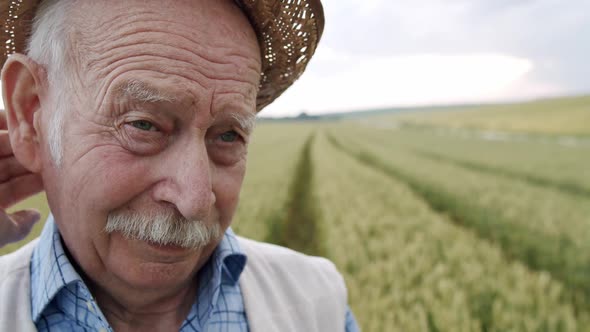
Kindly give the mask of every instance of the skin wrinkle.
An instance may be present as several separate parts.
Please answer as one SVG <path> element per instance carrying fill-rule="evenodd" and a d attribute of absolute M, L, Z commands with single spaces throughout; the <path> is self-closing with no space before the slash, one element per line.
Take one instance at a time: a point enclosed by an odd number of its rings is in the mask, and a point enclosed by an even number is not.
<path fill-rule="evenodd" d="M 150 26 L 162 26 L 169 27 L 174 31 L 180 31 L 186 34 L 185 38 L 192 43 L 201 45 L 199 39 L 193 39 L 187 36 L 196 35 L 195 31 L 198 31 L 202 33 L 207 33 L 207 31 L 196 28 L 186 29 L 184 25 L 178 24 L 177 20 L 167 20 L 161 17 L 158 12 L 147 10 L 135 11 L 131 17 L 129 13 L 126 13 L 114 16 L 109 22 L 97 22 L 98 26 L 92 30 L 100 34 L 94 34 L 95 38 L 92 43 L 101 42 L 107 38 L 110 29 L 123 27 L 128 28 L 134 23 L 145 24 L 145 22 L 150 22 Z M 243 39 L 246 34 L 242 31 L 239 33 L 232 33 L 232 31 L 226 27 L 224 33 L 231 35 L 235 39 Z M 136 32 L 131 31 L 127 33 L 122 32 L 121 37 L 126 37 Z M 201 19 L 206 20 L 204 17 L 194 17 L 195 20 Z M 119 22 L 125 22 L 125 24 L 117 25 Z M 106 33 L 101 35 L 99 31 L 103 31 Z M 208 51 L 205 47 L 203 51 Z M 216 22 L 220 24 L 224 22 Z M 137 30 L 141 31 L 141 27 Z"/>
<path fill-rule="evenodd" d="M 222 77 L 209 76 L 201 72 L 195 72 L 193 73 L 209 80 L 215 80 L 221 82 L 225 81 L 231 83 L 233 82 L 249 84 L 250 82 L 245 79 L 241 79 L 234 77 L 228 77 L 220 76 Z M 151 58 L 157 58 L 166 59 L 166 57 L 152 54 L 146 54 L 140 54 L 136 57 L 144 57 L 146 58 L 145 62 L 151 62 Z M 258 90 L 251 88 L 247 88 L 245 93 L 241 92 L 242 94 L 250 96 L 254 94 Z M 130 59 L 121 59 L 111 65 L 117 65 L 119 61 L 127 61 Z M 192 62 L 181 60 L 177 61 L 188 64 Z M 134 64 L 138 64 L 142 61 L 133 61 Z M 208 88 L 202 84 L 201 87 Z M 178 76 L 186 78 L 188 76 Z"/>
<path fill-rule="evenodd" d="M 123 26 L 130 30 L 122 32 L 116 44 L 112 45 L 107 45 L 109 49 L 119 48 L 118 43 L 125 44 L 126 37 L 136 37 L 141 34 L 158 33 L 173 33 L 178 37 L 198 47 L 180 47 L 192 53 L 198 57 L 202 57 L 206 60 L 212 63 L 227 64 L 231 62 L 223 62 L 216 60 L 216 56 L 207 56 L 216 52 L 214 51 L 209 51 L 213 48 L 226 49 L 231 53 L 227 55 L 245 58 L 241 54 L 232 52 L 230 48 L 226 48 L 221 41 L 217 43 L 214 42 L 209 45 L 204 45 L 197 39 L 188 37 L 197 35 L 193 29 L 183 29 L 184 26 L 174 21 L 158 20 L 148 16 L 144 18 L 141 13 L 136 13 L 137 18 L 136 23 L 146 24 L 144 22 L 151 22 L 148 26 L 132 29 L 131 23 Z M 96 34 L 95 31 L 105 31 L 105 33 L 109 33 L 113 27 L 109 27 L 109 29 L 93 29 L 94 33 L 89 34 L 95 38 L 90 40 L 89 45 L 100 48 L 108 38 L 104 35 Z M 261 62 L 252 68 L 256 71 L 260 70 Z M 153 29 L 156 27 L 166 27 L 167 31 L 162 29 L 160 31 Z M 96 61 L 100 61 L 101 57 L 104 53 L 99 52 Z M 152 37 L 147 39 L 148 42 L 152 42 L 156 39 Z M 201 34 L 206 34 L 208 31 L 200 31 Z M 200 54 L 195 54 L 194 49 Z M 115 28 L 117 28 L 116 24 L 117 20 L 115 20 Z M 244 36 L 239 36 L 238 38 L 244 38 Z"/>
<path fill-rule="evenodd" d="M 247 67 L 252 68 L 252 73 L 257 75 L 260 69 L 260 63 L 258 58 L 257 60 L 254 64 L 250 63 Z M 196 56 L 198 57 L 203 55 L 201 54 L 195 54 L 191 47 L 187 52 L 191 57 L 187 58 L 187 60 L 193 60 L 192 56 L 193 57 Z M 103 58 L 110 55 L 109 52 L 94 51 L 93 53 L 95 54 L 99 54 Z M 88 63 L 93 65 L 96 62 L 102 58 L 94 57 L 96 58 Z M 211 71 L 218 75 L 221 71 L 217 68 L 216 68 Z M 180 35 L 177 33 L 174 35 L 180 38 L 186 39 L 184 36 Z M 108 71 L 110 70 L 109 66 L 99 66 L 102 67 L 108 67 L 104 69 L 104 71 Z M 231 78 L 235 80 L 241 81 L 238 75 L 238 78 Z M 208 69 L 206 65 L 204 66 L 200 66 L 206 70 Z M 233 57 L 234 55 L 235 57 L 236 52 L 231 52 Z M 211 79 L 213 77 L 209 76 L 207 78 Z M 186 49 L 187 48 L 183 46 L 180 48 L 182 48 Z M 258 89 L 258 87 L 256 84 L 255 88 Z M 231 73 L 234 70 L 230 70 Z M 230 60 L 227 61 L 231 61 L 231 58 Z M 118 42 L 121 43 L 121 41 Z M 162 32 L 157 32 L 160 33 Z M 120 46 L 123 47 L 125 46 Z"/>
<path fill-rule="evenodd" d="M 130 153 L 141 150 L 138 144 L 134 144 L 134 139 L 127 130 L 122 127 L 129 124 L 125 122 L 129 120 L 128 118 L 120 117 L 115 120 L 115 126 L 114 137 L 120 144 L 120 145 Z M 167 147 L 175 138 L 174 134 L 170 135 L 166 135 L 165 137 L 152 138 L 146 141 L 145 144 L 150 145 L 157 146 L 162 149 Z M 146 155 L 150 155 L 152 154 L 146 153 L 142 153 Z"/>
<path fill-rule="evenodd" d="M 102 112 L 98 111 L 92 114 L 94 120 L 93 123 L 102 125 L 105 129 L 103 132 L 98 135 L 102 135 L 102 139 L 107 140 L 110 138 L 111 140 L 121 142 L 118 135 L 122 135 L 120 128 L 120 116 L 124 114 L 126 108 L 130 106 L 124 100 L 122 104 L 120 100 L 115 103 L 113 103 L 113 107 L 105 107 L 107 106 L 104 102 L 104 100 L 101 100 L 99 110 L 107 109 L 111 111 L 105 114 Z M 83 131 L 77 134 L 83 139 L 87 134 L 87 133 Z"/>
<path fill-rule="evenodd" d="M 128 75 L 134 73 L 141 73 L 145 71 L 140 69 L 130 69 L 116 69 L 111 72 L 111 76 L 105 77 L 103 85 L 97 89 L 99 92 L 98 94 L 101 101 L 99 109 L 101 110 L 106 108 L 108 109 L 109 102 L 104 100 L 106 100 L 109 98 L 109 93 L 111 93 L 111 86 L 122 76 Z M 177 74 L 173 76 L 171 75 L 157 75 L 157 72 L 146 71 L 151 73 L 154 77 L 154 79 L 159 78 L 166 78 L 175 80 L 174 85 L 181 86 L 184 84 L 179 79 L 191 80 L 191 77 L 187 75 L 181 75 Z M 148 64 L 154 61 L 148 59 L 143 60 L 139 60 L 135 62 L 137 65 Z M 204 85 L 199 88 L 205 89 Z M 198 98 L 195 95 L 194 98 Z M 194 82 L 197 84 L 199 82 Z M 190 106 L 195 106 L 191 104 Z"/>
<path fill-rule="evenodd" d="M 244 97 L 247 102 L 251 105 L 248 109 L 252 109 L 254 108 L 256 97 L 255 99 L 254 93 L 255 89 L 251 88 L 250 88 L 246 94 L 245 96 L 243 92 L 238 92 L 239 95 Z M 106 92 L 103 96 L 103 101 L 101 101 L 101 109 L 103 109 L 104 103 L 104 99 L 107 97 Z M 116 77 L 115 77 L 111 80 L 116 80 L 117 77 L 129 72 L 124 72 L 120 74 L 118 72 Z M 108 81 L 109 86 L 105 87 L 104 90 L 109 91 L 111 82 L 113 81 Z M 189 78 L 188 76 L 182 75 L 183 76 L 176 75 L 182 78 Z M 100 110 L 97 110 L 96 115 L 98 115 L 102 113 Z M 220 93 L 217 95 L 221 95 L 226 93 Z M 230 93 L 234 93 L 236 92 L 232 92 Z M 214 110 L 213 113 L 215 113 Z"/>
<path fill-rule="evenodd" d="M 88 131 L 84 130 L 77 134 L 75 132 L 71 134 L 79 137 L 82 143 L 87 140 L 90 141 L 95 141 L 92 137 L 99 135 L 103 135 L 107 133 L 111 134 L 114 133 L 111 126 L 105 125 L 105 129 L 103 132 L 99 132 L 92 135 L 88 135 Z M 92 152 L 92 150 L 87 150 L 82 154 L 78 156 L 74 157 L 74 161 L 70 164 L 76 164 L 88 154 Z M 111 143 L 105 143 L 98 145 L 96 145 L 92 148 L 100 148 L 110 146 L 117 148 L 121 146 L 115 142 Z M 84 182 L 77 188 L 81 190 L 88 184 Z M 74 196 L 78 196 L 79 191 L 75 194 Z M 94 173 L 91 169 L 88 173 Z M 106 182 L 113 179 L 105 179 Z M 117 139 L 115 134 L 115 139 L 119 140 Z M 89 122 L 84 120 L 81 121 Z M 94 166 L 99 166 L 98 164 Z M 85 180 L 89 180 L 88 178 Z"/>
<path fill-rule="evenodd" d="M 257 85 L 255 86 L 249 86 L 245 91 L 247 92 L 238 92 L 245 96 L 247 100 L 249 100 L 252 105 L 251 108 L 255 109 L 256 94 L 257 90 Z M 227 83 L 231 83 L 235 82 L 240 83 L 246 83 L 247 81 L 240 80 L 236 79 L 218 79 L 218 81 L 223 81 Z M 193 72 L 189 72 L 198 76 L 204 77 L 209 80 L 215 79 L 215 77 L 210 77 L 205 75 L 201 72 Z M 108 90 L 109 86 L 105 86 L 99 89 L 104 99 Z M 140 62 L 132 62 L 136 59 L 122 59 L 121 62 L 131 62 L 131 65 L 137 65 L 142 63 Z M 175 76 L 187 79 L 191 79 L 193 78 L 187 75 L 180 75 L 175 72 Z M 168 70 L 161 70 L 165 73 L 169 71 L 173 73 L 173 69 L 168 68 Z M 116 70 L 110 73 L 116 75 L 121 75 Z M 124 65 L 118 64 L 120 65 L 119 70 L 125 70 Z M 145 62 L 150 62 L 150 60 L 146 58 Z M 189 64 L 191 62 L 183 62 Z M 131 71 L 134 69 L 129 69 L 127 70 Z M 113 80 L 117 77 L 115 77 L 110 80 Z M 164 56 L 162 59 L 166 59 Z"/>
<path fill-rule="evenodd" d="M 115 100 L 127 104 L 122 108 L 127 109 L 133 109 L 133 103 L 139 104 L 143 103 L 151 105 L 159 103 L 170 103 L 179 102 L 178 99 L 156 87 L 142 81 L 136 80 L 126 81 L 117 85 L 114 89 Z M 229 117 L 237 121 L 242 129 L 248 134 L 250 134 L 255 124 L 255 116 L 250 113 L 244 114 L 244 112 L 231 112 Z M 221 102 L 221 106 L 215 107 L 211 106 L 210 109 L 225 109 L 229 107 L 231 108 L 231 104 L 238 104 L 231 101 L 229 102 Z M 225 94 L 234 94 L 230 92 Z M 216 94 L 215 90 L 212 94 Z"/>
<path fill-rule="evenodd" d="M 143 26 L 132 28 L 133 24 L 124 24 L 123 20 L 111 19 L 112 26 L 108 29 L 88 28 L 92 33 L 87 35 L 89 42 L 85 43 L 86 53 L 94 56 L 87 55 L 88 60 L 84 68 L 103 68 L 98 72 L 108 73 L 112 72 L 112 67 L 119 66 L 119 70 L 123 70 L 126 62 L 133 61 L 128 58 L 109 60 L 106 65 L 100 62 L 110 57 L 112 52 L 119 51 L 119 48 L 132 47 L 141 47 L 142 44 L 129 45 L 125 38 L 117 38 L 115 43 L 108 44 L 109 39 L 103 34 L 96 34 L 96 31 L 108 33 L 119 26 L 124 28 L 120 36 L 137 36 L 143 34 L 154 34 L 150 40 L 153 45 L 159 34 L 173 34 L 184 41 L 188 41 L 196 47 L 187 47 L 184 42 L 180 48 L 186 51 L 189 56 L 185 59 L 176 59 L 176 61 L 185 61 L 191 64 L 195 57 L 202 59 L 204 65 L 200 66 L 200 70 L 194 73 L 203 77 L 198 83 L 206 87 L 209 81 L 226 80 L 230 83 L 235 82 L 247 83 L 247 80 L 241 79 L 242 75 L 259 75 L 261 64 L 260 59 L 256 57 L 256 62 L 248 62 L 247 68 L 252 71 L 248 74 L 238 70 L 236 75 L 235 68 L 228 69 L 228 76 L 218 76 L 226 71 L 217 67 L 211 68 L 211 64 L 219 63 L 224 64 L 233 62 L 233 57 L 250 59 L 239 52 L 232 51 L 230 47 L 220 47 L 216 44 L 225 46 L 223 42 L 208 43 L 218 48 L 211 50 L 211 45 L 203 45 L 196 40 L 187 36 L 195 36 L 194 29 L 186 29 L 183 24 L 173 24 L 177 22 L 162 20 L 164 22 L 174 22 L 170 26 L 162 25 L 162 31 L 157 31 L 153 29 L 155 18 L 159 14 L 148 11 L 144 11 L 134 14 L 132 21 L 144 26 L 146 21 L 151 22 L 148 27 Z M 232 56 L 227 61 L 213 60 L 220 58 L 212 56 L 207 57 L 206 54 L 214 54 L 219 49 L 227 49 Z M 247 99 L 251 99 L 255 110 L 256 96 L 259 87 L 257 83 L 253 88 L 249 88 L 243 93 Z M 108 85 L 98 89 L 99 93 L 106 97 Z M 106 52 L 100 51 L 100 47 L 105 43 L 110 46 Z M 151 53 L 144 53 L 147 57 L 154 57 L 158 55 Z M 178 44 L 175 44 L 174 51 L 178 50 Z M 87 81 L 97 81 L 97 78 L 92 78 Z M 143 17 L 144 13 L 149 13 L 148 17 Z M 168 59 L 163 54 L 162 59 Z M 168 46 L 162 43 L 158 45 Z M 116 18 L 122 16 L 117 14 Z"/>
<path fill-rule="evenodd" d="M 199 50 L 194 50 L 194 48 L 182 47 L 173 47 L 185 51 L 193 56 L 200 58 L 210 63 L 220 65 L 227 65 L 235 67 L 235 64 L 231 61 L 221 61 L 216 59 L 215 57 L 209 56 Z M 150 36 L 146 36 L 144 40 L 138 40 L 134 41 L 134 46 L 149 45 L 170 46 L 166 43 L 157 43 L 153 42 L 154 35 L 161 34 L 167 34 L 159 31 L 143 31 L 132 33 L 134 38 L 141 34 L 150 34 Z M 120 44 L 108 48 L 110 52 L 116 51 L 121 48 L 129 47 L 129 44 L 124 43 L 125 39 L 122 39 Z M 109 54 L 104 52 L 101 56 L 94 59 L 88 64 L 91 66 L 96 62 L 102 61 L 108 58 Z M 226 54 L 226 58 L 230 58 L 247 59 L 242 55 L 240 55 L 233 53 Z M 258 64 L 254 64 L 251 68 L 253 72 L 257 72 L 259 68 Z M 148 53 L 147 53 L 144 55 L 153 55 Z M 111 65 L 113 63 L 107 63 L 107 65 Z M 218 47 L 219 49 L 223 49 L 223 47 Z M 206 49 L 211 49 L 211 46 Z"/>
<path fill-rule="evenodd" d="M 254 105 L 255 101 L 255 97 L 252 97 L 255 93 L 253 89 L 247 89 L 250 90 L 246 93 L 241 91 L 237 91 L 219 92 L 218 90 L 213 91 L 212 95 L 216 95 L 219 97 L 216 99 L 224 99 L 223 96 L 236 94 L 242 98 L 246 104 Z M 210 108 L 212 109 L 212 115 L 216 114 L 215 110 L 218 109 L 220 110 L 228 107 L 232 108 L 232 104 L 239 104 L 237 103 L 228 102 L 224 103 L 223 102 L 217 107 Z M 241 116 L 244 118 L 242 122 L 247 123 L 254 121 L 255 116 L 250 112 L 242 112 L 249 114 L 246 116 Z M 190 105 L 194 105 L 194 100 L 192 100 Z M 250 128 L 253 126 L 249 125 L 245 128 Z M 114 90 L 119 90 L 119 88 L 115 88 Z M 162 98 L 166 98 L 165 96 Z"/>
<path fill-rule="evenodd" d="M 196 56 L 215 64 L 226 65 L 233 65 L 234 62 L 217 60 L 215 56 L 210 55 L 212 47 L 220 49 L 227 50 L 226 57 L 234 57 L 242 59 L 250 60 L 242 54 L 231 52 L 231 48 L 227 48 L 222 44 L 218 45 L 214 44 L 207 46 L 202 46 L 197 40 L 189 38 L 180 34 L 176 36 L 183 39 L 188 43 L 201 46 L 199 48 L 179 47 L 182 49 L 192 53 Z M 128 37 L 138 38 L 139 36 L 146 35 L 144 38 L 137 41 L 139 43 L 154 43 L 154 37 L 150 34 L 167 34 L 167 32 L 159 31 L 154 29 L 147 28 L 139 30 L 133 30 L 123 34 L 119 40 L 119 44 L 112 45 L 108 45 L 109 50 L 114 50 L 120 47 L 124 47 L 127 36 Z M 95 46 L 99 47 L 104 44 L 98 41 Z M 101 61 L 100 54 L 99 57 L 94 60 L 96 61 Z M 161 45 L 168 45 L 165 43 L 161 43 Z M 252 68 L 255 70 L 258 68 Z"/>
<path fill-rule="evenodd" d="M 92 141 L 95 136 L 103 136 L 108 133 L 112 135 L 114 131 L 113 128 L 108 121 L 97 121 L 96 119 L 104 118 L 107 119 L 109 118 L 100 116 L 102 115 L 98 112 L 93 112 L 88 114 L 83 112 L 83 108 L 78 109 L 74 107 L 69 111 L 68 115 L 75 118 L 74 122 L 78 122 L 84 124 L 90 124 L 94 126 L 98 125 L 104 128 L 103 130 L 94 130 L 94 133 L 90 134 L 87 130 L 82 130 L 78 133 L 74 131 L 75 132 L 69 132 L 69 136 L 77 136 L 81 139 L 75 141 L 82 142 L 86 140 Z M 75 162 L 84 156 L 82 155 L 74 158 L 74 162 Z M 64 125 L 64 131 L 67 131 L 68 127 L 66 122 Z M 64 143 L 63 149 L 66 149 L 68 145 Z M 80 103 L 82 98 L 77 98 Z M 91 119 L 87 119 L 88 116 Z M 83 125 L 82 128 L 86 128 Z M 76 93 L 76 97 L 78 96 Z M 76 129 L 74 126 L 74 130 Z"/>
<path fill-rule="evenodd" d="M 82 142 L 89 138 L 88 137 L 92 138 L 97 135 L 102 135 L 103 139 L 111 137 L 115 143 L 102 145 L 103 147 L 108 145 L 117 146 L 123 145 L 124 146 L 128 146 L 128 142 L 132 141 L 132 139 L 128 137 L 128 133 L 124 130 L 121 130 L 122 123 L 120 122 L 124 119 L 119 118 L 127 111 L 125 110 L 133 109 L 132 101 L 124 100 L 124 104 L 119 103 L 112 113 L 101 116 L 106 120 L 101 125 L 104 129 L 104 131 L 93 134 L 93 136 L 89 136 L 86 130 L 72 133 L 73 136 L 77 136 Z M 86 151 L 86 153 L 82 155 L 76 157 L 75 162 L 84 157 L 86 154 L 92 151 Z M 88 121 L 82 119 L 80 120 L 92 124 L 96 124 L 96 122 Z M 109 110 L 113 110 L 113 108 L 108 108 Z M 121 111 L 117 111 L 117 109 L 121 109 Z M 116 91 L 120 89 L 113 89 Z M 117 142 L 121 144 L 116 144 Z"/>
<path fill-rule="evenodd" d="M 230 70 L 226 70 L 225 73 L 231 73 L 227 76 L 223 75 L 218 77 L 219 74 L 223 74 L 223 72 L 216 69 L 212 70 L 206 70 L 209 68 L 203 67 L 204 71 L 194 72 L 210 80 L 214 80 L 212 79 L 223 81 L 223 80 L 232 81 L 243 83 L 249 82 L 245 79 L 240 79 L 240 75 L 235 75 L 236 73 L 239 74 L 237 70 L 236 71 L 233 65 Z M 118 62 L 123 62 L 130 59 L 119 59 L 111 62 L 107 64 L 104 68 L 103 72 L 108 72 L 110 68 L 115 67 L 121 64 Z M 154 52 L 150 53 L 146 52 L 135 55 L 138 57 L 150 57 L 166 59 L 167 57 L 164 55 L 157 54 Z M 176 61 L 192 64 L 193 58 L 189 57 L 185 59 L 177 59 Z M 134 47 L 139 47 L 143 45 L 148 45 L 153 46 L 154 43 L 147 43 L 143 43 L 135 44 Z M 257 69 L 251 68 L 250 75 L 257 75 L 258 73 Z M 187 52 L 200 58 L 205 59 L 203 63 L 209 62 L 205 58 L 197 55 L 195 53 Z M 218 63 L 210 62 L 208 63 L 217 64 L 221 66 L 225 66 L 222 63 L 221 65 Z M 121 46 L 121 48 L 126 48 L 130 46 L 126 45 L 125 46 Z M 116 51 L 116 48 L 111 51 Z M 159 45 L 165 45 L 164 43 Z M 213 72 L 216 75 L 212 75 Z M 109 55 L 108 53 L 105 55 Z"/>
<path fill-rule="evenodd" d="M 255 120 L 255 116 L 248 112 L 231 112 L 230 114 L 232 118 L 241 123 L 241 127 L 243 127 L 244 131 L 244 139 L 246 140 L 246 144 L 249 140 L 249 135 L 252 131 Z M 126 138 L 125 131 L 120 130 L 120 125 L 115 126 L 116 131 L 108 130 L 110 128 L 106 124 L 106 129 L 107 133 L 111 135 L 115 139 L 119 141 L 130 141 L 132 139 Z M 128 104 L 126 99 L 125 104 L 119 105 L 118 109 L 133 109 L 133 107 Z M 109 115 L 104 115 L 105 120 L 109 120 Z M 221 105 L 223 107 L 218 107 L 218 109 L 225 109 L 223 102 Z M 115 88 L 116 91 L 121 89 Z M 212 123 L 213 122 L 217 119 L 213 119 Z M 116 109 L 113 111 L 118 112 Z"/>

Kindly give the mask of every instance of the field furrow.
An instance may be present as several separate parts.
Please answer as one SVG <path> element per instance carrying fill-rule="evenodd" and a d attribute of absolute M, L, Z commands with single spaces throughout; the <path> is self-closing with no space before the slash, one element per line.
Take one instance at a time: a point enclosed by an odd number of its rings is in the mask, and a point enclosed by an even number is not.
<path fill-rule="evenodd" d="M 283 218 L 272 219 L 272 221 L 269 225 L 269 231 L 265 241 L 288 247 L 294 250 L 310 255 L 323 256 L 325 253 L 325 245 L 323 239 L 323 234 L 320 223 L 321 218 L 314 192 L 314 170 L 311 158 L 311 153 L 314 140 L 313 133 L 306 141 L 300 153 L 299 160 L 292 176 L 289 190 L 289 194 L 282 211 L 284 211 Z"/>
<path fill-rule="evenodd" d="M 231 227 L 240 235 L 261 241 L 268 239 L 271 226 L 277 222 L 285 220 L 287 212 L 284 208 L 287 203 L 289 192 L 289 188 L 302 149 L 313 128 L 309 126 L 300 125 L 272 124 L 262 123 L 256 128 L 249 150 L 247 170 L 240 196 L 240 201 Z"/>
<path fill-rule="evenodd" d="M 423 157 L 439 162 L 448 163 L 473 170 L 506 177 L 516 180 L 526 181 L 527 182 L 534 185 L 550 188 L 574 195 L 580 195 L 590 199 L 590 188 L 586 188 L 578 183 L 574 182 L 557 181 L 521 171 L 514 170 L 492 166 L 480 162 L 469 160 L 465 158 L 459 159 L 461 157 L 452 157 L 439 152 L 435 152 L 417 148 L 418 149 L 413 149 L 413 152 Z"/>
<path fill-rule="evenodd" d="M 366 139 L 381 140 L 386 139 L 387 144 L 394 145 L 401 145 L 408 149 L 416 150 L 451 161 L 497 173 L 525 179 L 538 184 L 552 186 L 569 192 L 590 195 L 590 168 L 586 166 L 590 163 L 590 138 L 558 137 L 543 135 L 510 134 L 460 129 L 430 128 L 411 128 L 401 127 L 382 130 L 375 128 L 372 122 L 370 126 L 351 126 L 346 129 Z"/>

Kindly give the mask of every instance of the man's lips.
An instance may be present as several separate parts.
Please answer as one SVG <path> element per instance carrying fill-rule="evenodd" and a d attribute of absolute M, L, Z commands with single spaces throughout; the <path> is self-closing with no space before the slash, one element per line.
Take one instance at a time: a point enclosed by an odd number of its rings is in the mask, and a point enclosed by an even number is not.
<path fill-rule="evenodd" d="M 151 247 L 155 249 L 166 251 L 178 252 L 179 251 L 184 251 L 188 250 L 188 249 L 178 245 L 170 244 L 160 244 L 152 242 L 147 241 L 146 243 Z"/>

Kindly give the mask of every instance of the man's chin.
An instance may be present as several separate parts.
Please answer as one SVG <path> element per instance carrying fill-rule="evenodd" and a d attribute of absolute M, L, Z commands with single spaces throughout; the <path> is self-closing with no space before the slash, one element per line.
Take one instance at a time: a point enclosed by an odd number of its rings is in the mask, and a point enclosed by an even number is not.
<path fill-rule="evenodd" d="M 196 255 L 199 256 L 200 249 L 188 248 L 179 245 L 171 244 L 163 244 L 136 239 L 128 238 L 117 232 L 111 234 L 111 243 L 116 246 L 116 250 L 119 255 L 128 257 L 138 263 L 157 263 L 170 264 L 187 260 Z"/>
<path fill-rule="evenodd" d="M 118 279 L 124 280 L 127 285 L 134 288 L 156 289 L 164 287 L 174 287 L 192 277 L 206 254 L 203 250 L 195 250 L 172 245 L 162 245 L 136 240 L 130 240 L 117 233 L 111 233 L 110 254 L 106 263 L 108 271 L 116 275 Z"/>

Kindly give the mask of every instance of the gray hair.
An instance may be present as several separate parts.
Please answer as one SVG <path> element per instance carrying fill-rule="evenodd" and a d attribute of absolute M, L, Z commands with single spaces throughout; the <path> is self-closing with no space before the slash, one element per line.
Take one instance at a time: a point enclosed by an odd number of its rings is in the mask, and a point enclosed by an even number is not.
<path fill-rule="evenodd" d="M 44 66 L 47 71 L 52 111 L 48 128 L 48 142 L 51 155 L 55 164 L 60 166 L 63 155 L 63 127 L 66 110 L 68 106 L 66 88 L 69 84 L 70 74 L 70 68 L 67 54 L 69 49 L 67 25 L 67 18 L 70 6 L 74 0 L 44 0 L 36 11 L 32 29 L 32 33 L 27 46 L 27 54 L 31 59 Z"/>

